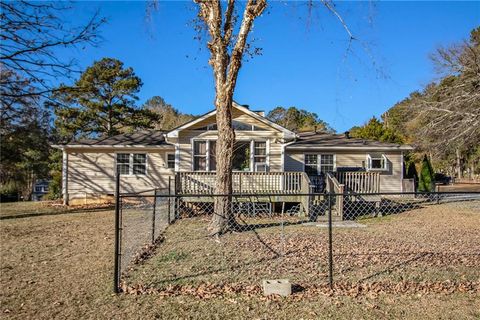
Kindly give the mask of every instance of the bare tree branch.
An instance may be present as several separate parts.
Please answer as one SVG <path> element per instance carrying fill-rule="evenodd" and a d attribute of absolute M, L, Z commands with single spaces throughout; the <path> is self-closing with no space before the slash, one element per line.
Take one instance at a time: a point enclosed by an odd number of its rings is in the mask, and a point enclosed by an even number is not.
<path fill-rule="evenodd" d="M 79 72 L 75 60 L 61 60 L 55 51 L 58 48 L 78 48 L 84 45 L 97 45 L 100 39 L 98 35 L 98 28 L 105 23 L 105 19 L 100 18 L 98 11 L 82 26 L 73 26 L 61 18 L 65 11 L 73 9 L 64 2 L 45 3 L 41 2 L 18 1 L 12 2 L 3 0 L 0 4 L 1 13 L 0 26 L 0 67 L 2 72 L 13 72 L 24 78 L 29 79 L 29 84 L 32 88 L 28 94 L 32 96 L 36 94 L 40 96 L 46 91 L 54 89 L 49 84 L 50 80 L 60 77 L 67 77 L 71 74 Z M 18 96 L 25 95 L 19 91 Z"/>

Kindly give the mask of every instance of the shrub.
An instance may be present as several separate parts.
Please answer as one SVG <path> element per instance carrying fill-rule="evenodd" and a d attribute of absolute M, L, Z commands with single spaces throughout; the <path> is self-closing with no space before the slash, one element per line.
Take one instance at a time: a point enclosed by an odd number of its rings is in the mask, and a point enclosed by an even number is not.
<path fill-rule="evenodd" d="M 428 157 L 425 155 L 422 162 L 422 165 L 419 177 L 418 190 L 418 191 L 423 192 L 429 192 L 434 191 L 434 173 Z"/>

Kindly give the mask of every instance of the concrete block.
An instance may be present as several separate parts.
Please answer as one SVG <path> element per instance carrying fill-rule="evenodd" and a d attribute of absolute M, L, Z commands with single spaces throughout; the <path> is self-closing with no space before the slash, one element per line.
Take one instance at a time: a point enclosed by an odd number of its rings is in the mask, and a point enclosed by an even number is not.
<path fill-rule="evenodd" d="M 263 280 L 263 288 L 264 294 L 265 296 L 273 294 L 276 294 L 282 296 L 286 296 L 291 295 L 292 291 L 292 286 L 288 279 L 277 279 L 275 280 Z"/>

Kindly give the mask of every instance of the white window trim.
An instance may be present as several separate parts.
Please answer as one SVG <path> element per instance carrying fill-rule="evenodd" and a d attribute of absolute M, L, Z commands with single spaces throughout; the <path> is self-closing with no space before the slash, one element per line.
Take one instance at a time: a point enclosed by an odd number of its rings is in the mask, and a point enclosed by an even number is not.
<path fill-rule="evenodd" d="M 255 172 L 254 161 L 254 139 L 250 140 L 250 164 L 249 162 L 250 168 L 250 172 Z"/>
<path fill-rule="evenodd" d="M 313 152 L 311 153 L 304 153 L 303 156 L 303 172 L 307 172 L 305 170 L 306 166 L 305 161 L 306 163 L 306 155 L 316 155 L 317 159 L 317 174 L 318 176 L 321 172 L 321 157 L 324 155 L 333 155 L 333 172 L 336 172 L 337 168 L 336 158 L 336 154 L 332 153 L 317 153 Z"/>
<path fill-rule="evenodd" d="M 127 174 L 121 174 L 121 176 L 147 176 L 148 172 L 148 157 L 149 157 L 148 153 L 144 152 L 133 152 L 117 151 L 113 154 L 115 154 L 114 169 L 115 176 L 117 175 L 118 171 L 118 167 L 117 160 L 118 154 L 129 154 L 129 164 L 128 162 L 129 168 L 129 173 Z M 133 164 L 134 166 L 133 159 L 133 155 L 136 154 L 144 154 L 145 156 L 145 173 L 143 174 L 134 174 L 133 171 Z"/>
<path fill-rule="evenodd" d="M 199 172 L 215 172 L 212 170 L 210 170 L 210 145 L 211 141 L 217 142 L 218 139 L 213 139 L 191 138 L 191 158 L 192 162 L 191 167 L 192 171 Z M 254 154 L 255 142 L 266 142 L 266 154 L 265 156 L 266 160 L 265 164 L 268 172 L 270 165 L 270 139 L 239 139 L 235 142 L 250 142 L 250 167 L 248 172 L 255 172 L 255 166 L 254 161 L 255 157 Z M 207 149 L 206 154 L 206 170 L 194 170 L 194 160 L 195 156 L 194 151 L 194 143 L 197 141 L 203 141 L 207 143 L 206 148 Z M 244 172 L 246 171 L 232 170 L 235 172 Z"/>
<path fill-rule="evenodd" d="M 367 171 L 381 172 L 390 170 L 389 169 L 388 166 L 388 160 L 384 153 L 380 154 L 382 155 L 384 165 L 383 168 L 372 168 L 372 159 L 371 154 L 367 154 L 366 156 L 367 160 L 366 167 Z M 375 159 L 377 159 L 376 157 Z"/>
<path fill-rule="evenodd" d="M 270 140 L 268 139 L 253 139 L 251 140 L 250 151 L 250 155 L 251 159 L 250 160 L 250 164 L 251 172 L 258 172 L 256 171 L 255 154 L 255 142 L 265 142 L 265 156 L 258 156 L 261 157 L 265 157 L 265 162 L 258 162 L 258 164 L 265 165 L 266 165 L 266 171 L 267 173 L 270 169 Z"/>
<path fill-rule="evenodd" d="M 337 171 L 336 170 L 336 155 L 332 153 L 320 153 L 322 154 L 318 154 L 317 162 L 318 166 L 317 171 L 318 173 L 316 174 L 320 174 L 321 173 L 321 169 L 322 165 L 321 161 L 322 156 L 327 155 L 332 155 L 333 161 L 333 172 Z"/>
<path fill-rule="evenodd" d="M 306 155 L 316 155 L 317 159 L 317 175 L 319 171 L 319 164 L 318 162 L 319 158 L 317 153 L 304 153 L 303 156 L 303 172 L 306 172 Z"/>
<path fill-rule="evenodd" d="M 209 149 L 210 141 L 215 139 L 204 139 L 192 138 L 191 141 L 191 159 L 192 161 L 191 166 L 192 172 L 208 172 L 210 171 L 209 164 Z M 206 170 L 195 170 L 195 161 L 194 144 L 196 142 L 206 142 L 206 152 L 204 156 L 206 159 Z M 204 157 L 201 155 L 196 155 L 199 157 Z"/>
<path fill-rule="evenodd" d="M 401 168 L 400 177 L 400 184 L 401 192 L 403 193 L 404 190 L 403 189 L 404 169 L 405 171 L 404 164 L 404 155 L 403 150 L 400 155 Z"/>
<path fill-rule="evenodd" d="M 165 157 L 165 159 L 166 169 L 173 170 L 175 170 L 176 164 L 176 153 L 174 152 L 166 152 Z M 174 166 L 175 167 L 171 168 L 168 166 L 169 160 L 169 158 L 168 160 L 169 155 L 173 155 L 174 159 L 173 162 L 174 160 Z"/>
<path fill-rule="evenodd" d="M 175 145 L 175 171 L 178 172 L 180 167 L 180 147 L 178 143 L 176 144 Z"/>

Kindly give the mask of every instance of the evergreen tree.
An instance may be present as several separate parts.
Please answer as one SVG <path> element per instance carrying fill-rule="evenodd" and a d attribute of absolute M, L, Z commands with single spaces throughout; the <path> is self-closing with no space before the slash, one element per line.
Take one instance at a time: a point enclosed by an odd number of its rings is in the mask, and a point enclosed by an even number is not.
<path fill-rule="evenodd" d="M 35 98 L 30 97 L 23 99 L 17 99 L 9 105 L 0 104 L 1 118 L 0 139 L 1 141 L 0 160 L 0 193 L 2 196 L 11 196 L 22 197 L 25 201 L 30 198 L 35 180 L 39 178 L 46 178 L 48 175 L 48 162 L 50 127 L 50 112 L 38 106 Z"/>
<path fill-rule="evenodd" d="M 418 187 L 418 191 L 423 192 L 429 192 L 434 191 L 434 173 L 428 157 L 425 155 L 422 162 L 422 165 L 420 173 Z"/>
<path fill-rule="evenodd" d="M 195 118 L 193 115 L 187 114 L 182 113 L 176 109 L 171 105 L 165 102 L 163 98 L 159 96 L 154 96 L 145 102 L 143 108 L 157 114 L 160 119 L 155 125 L 155 129 L 162 130 L 169 130 L 181 125 Z"/>
<path fill-rule="evenodd" d="M 151 111 L 135 107 L 135 103 L 138 99 L 137 94 L 142 85 L 141 79 L 135 74 L 132 68 L 125 68 L 121 61 L 110 58 L 105 58 L 96 62 L 84 72 L 71 88 L 62 84 L 56 91 L 53 97 L 57 101 L 53 105 L 57 117 L 55 122 L 60 135 L 68 140 L 81 137 L 112 136 L 119 133 L 144 128 L 152 128 L 159 117 Z"/>
<path fill-rule="evenodd" d="M 392 129 L 385 126 L 384 123 L 375 117 L 373 117 L 364 125 L 360 127 L 354 127 L 349 130 L 351 137 L 358 138 L 385 142 L 398 143 L 403 143 L 404 139 L 401 134 L 398 133 Z"/>
<path fill-rule="evenodd" d="M 299 109 L 295 107 L 290 107 L 287 109 L 283 107 L 279 106 L 270 111 L 267 115 L 267 118 L 276 123 L 286 128 L 295 132 L 309 131 L 316 130 L 320 132 L 326 132 L 333 133 L 334 129 L 327 123 L 319 118 L 317 114 L 312 112 L 307 111 L 303 109 Z"/>

